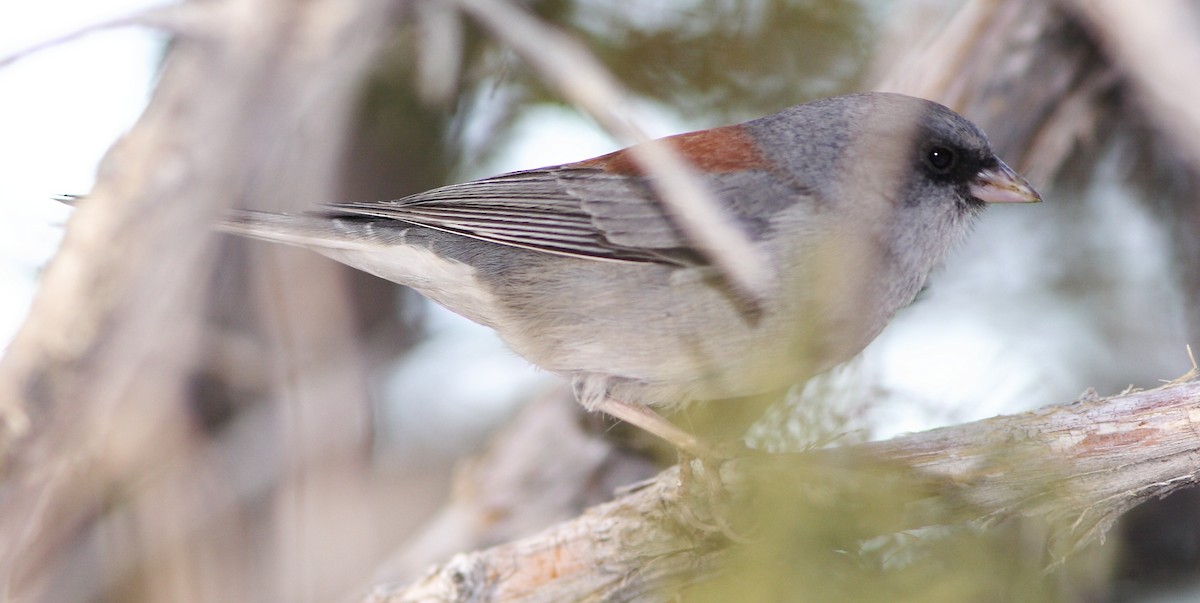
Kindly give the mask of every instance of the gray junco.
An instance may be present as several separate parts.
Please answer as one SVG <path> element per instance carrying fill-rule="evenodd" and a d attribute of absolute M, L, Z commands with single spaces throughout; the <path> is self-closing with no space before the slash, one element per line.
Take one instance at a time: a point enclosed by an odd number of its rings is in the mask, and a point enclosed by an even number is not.
<path fill-rule="evenodd" d="M 931 270 L 964 235 L 988 202 L 1039 202 L 1038 192 L 994 155 L 984 134 L 970 122 L 940 104 L 896 94 L 866 93 L 823 99 L 742 124 L 678 135 L 666 139 L 695 169 L 769 263 L 778 280 L 772 297 L 750 312 L 690 243 L 658 202 L 646 175 L 625 150 L 575 163 L 511 173 L 436 189 L 393 201 L 338 203 L 299 216 L 238 211 L 220 225 L 224 231 L 310 248 L 333 259 L 412 288 L 461 315 L 495 330 L 511 348 L 538 366 L 572 380 L 578 399 L 588 408 L 613 414 L 694 451 L 697 442 L 646 407 L 672 408 L 691 402 L 737 398 L 782 389 L 851 358 L 873 340 L 897 310 L 913 300 Z"/>

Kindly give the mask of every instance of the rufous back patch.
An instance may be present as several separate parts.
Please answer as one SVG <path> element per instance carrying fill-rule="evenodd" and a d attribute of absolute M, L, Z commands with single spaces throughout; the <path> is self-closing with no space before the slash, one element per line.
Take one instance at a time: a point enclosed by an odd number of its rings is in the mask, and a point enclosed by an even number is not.
<path fill-rule="evenodd" d="M 709 130 L 681 134 L 661 139 L 669 144 L 687 160 L 694 168 L 706 173 L 723 173 L 754 169 L 771 169 L 771 164 L 741 125 L 732 125 Z M 645 172 L 626 149 L 579 162 L 578 167 L 600 168 L 607 172 L 629 176 L 641 175 Z"/>

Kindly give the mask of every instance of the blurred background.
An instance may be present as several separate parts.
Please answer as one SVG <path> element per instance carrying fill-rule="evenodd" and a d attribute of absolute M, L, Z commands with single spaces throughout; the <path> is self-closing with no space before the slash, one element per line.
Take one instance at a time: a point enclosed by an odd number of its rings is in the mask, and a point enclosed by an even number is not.
<path fill-rule="evenodd" d="M 820 97 L 896 84 L 890 62 L 938 32 L 953 31 L 962 13 L 988 6 L 999 25 L 979 39 L 1008 32 L 1019 41 L 980 47 L 942 100 L 982 125 L 1005 160 L 1032 179 L 1047 201 L 1039 206 L 993 207 L 963 247 L 861 357 L 794 395 L 754 437 L 773 447 L 873 439 L 1073 400 L 1092 387 L 1103 396 L 1176 378 L 1192 367 L 1185 346 L 1196 341 L 1200 254 L 1195 235 L 1196 170 L 1151 119 L 1123 68 L 1070 3 L 830 0 L 551 0 L 526 3 L 535 13 L 581 40 L 633 95 L 635 110 L 653 137 L 741 121 Z M 208 292 L 211 330 L 205 332 L 182 419 L 199 455 L 186 470 L 153 479 L 186 487 L 153 486 L 153 503 L 126 492 L 133 510 L 99 512 L 77 535 L 79 541 L 50 565 L 47 601 L 171 600 L 314 601 L 343 597 L 368 584 L 383 559 L 387 580 L 401 581 L 458 545 L 482 546 L 534 526 L 466 537 L 449 504 L 458 460 L 482 451 L 496 431 L 530 402 L 574 410 L 560 382 L 531 368 L 487 331 L 386 282 L 333 265 L 352 333 L 326 332 L 301 363 L 319 395 L 299 404 L 272 388 L 274 345 L 260 341 L 261 319 L 243 293 L 261 281 L 250 260 L 259 244 L 214 237 L 220 260 Z M 392 199 L 447 183 L 591 157 L 621 146 L 476 25 L 436 2 L 411 3 L 362 91 L 338 170 L 337 200 Z M 89 191 L 104 149 L 131 127 L 150 98 L 169 38 L 149 30 L 118 29 L 47 49 L 0 69 L 0 287 L 0 340 L 7 341 L 22 322 L 71 210 L 49 197 Z M 1132 511 L 1095 556 L 1098 570 L 1060 579 L 1037 595 L 1042 600 L 1113 601 L 1200 600 L 1193 583 L 1200 560 L 1200 499 L 1185 491 Z M 148 6 L 143 1 L 44 2 L 0 7 L 0 57 L 82 26 Z M 179 506 L 187 528 L 177 538 L 157 538 L 173 519 L 139 516 L 138 504 Z M 607 478 L 617 482 L 653 473 L 653 463 L 607 456 Z M 299 294 L 301 276 L 284 274 L 270 287 Z M 313 317 L 329 309 L 321 292 L 310 292 Z M 563 508 L 604 500 L 599 487 Z M 942 68 L 912 60 L 909 77 Z M 583 426 L 581 438 L 602 437 L 608 428 Z M 1006 73 L 1014 64 L 1034 64 L 1043 72 Z M 1193 11 L 1190 32 L 1200 35 L 1200 11 Z M 1014 590 L 987 600 L 1017 600 Z"/>

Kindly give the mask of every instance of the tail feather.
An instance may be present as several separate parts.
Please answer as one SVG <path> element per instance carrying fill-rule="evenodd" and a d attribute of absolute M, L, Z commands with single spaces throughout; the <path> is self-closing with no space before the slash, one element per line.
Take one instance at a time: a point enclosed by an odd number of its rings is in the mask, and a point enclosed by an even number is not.
<path fill-rule="evenodd" d="M 325 217 L 303 214 L 286 214 L 237 209 L 229 211 L 214 227 L 218 231 L 261 240 L 309 248 L 348 249 L 361 247 L 362 243 Z"/>
<path fill-rule="evenodd" d="M 409 236 L 409 231 L 420 228 L 384 220 L 381 225 L 359 218 L 338 218 L 309 214 L 280 214 L 236 209 L 214 226 L 220 231 L 267 241 L 304 247 L 337 261 L 399 284 L 411 287 L 438 303 L 472 320 L 488 326 L 494 326 L 494 317 L 500 313 L 490 288 L 477 277 L 477 268 L 472 264 L 442 256 Z"/>

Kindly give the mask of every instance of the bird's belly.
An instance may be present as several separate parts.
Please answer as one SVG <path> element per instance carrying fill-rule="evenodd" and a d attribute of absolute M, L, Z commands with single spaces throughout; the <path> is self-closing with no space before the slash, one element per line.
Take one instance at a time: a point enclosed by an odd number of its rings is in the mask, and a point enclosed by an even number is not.
<path fill-rule="evenodd" d="M 786 388 L 842 361 L 857 352 L 831 348 L 829 341 L 845 341 L 845 331 L 840 337 L 828 338 L 829 322 L 798 303 L 760 315 L 749 314 L 721 290 L 710 285 L 673 290 L 644 283 L 639 287 L 622 288 L 626 294 L 619 296 L 597 290 L 589 291 L 591 314 L 570 311 L 571 306 L 542 305 L 542 328 L 535 332 L 500 333 L 512 348 L 535 364 L 569 378 L 584 376 L 607 378 L 611 395 L 622 400 L 656 406 L 679 406 L 693 401 L 738 398 Z"/>

